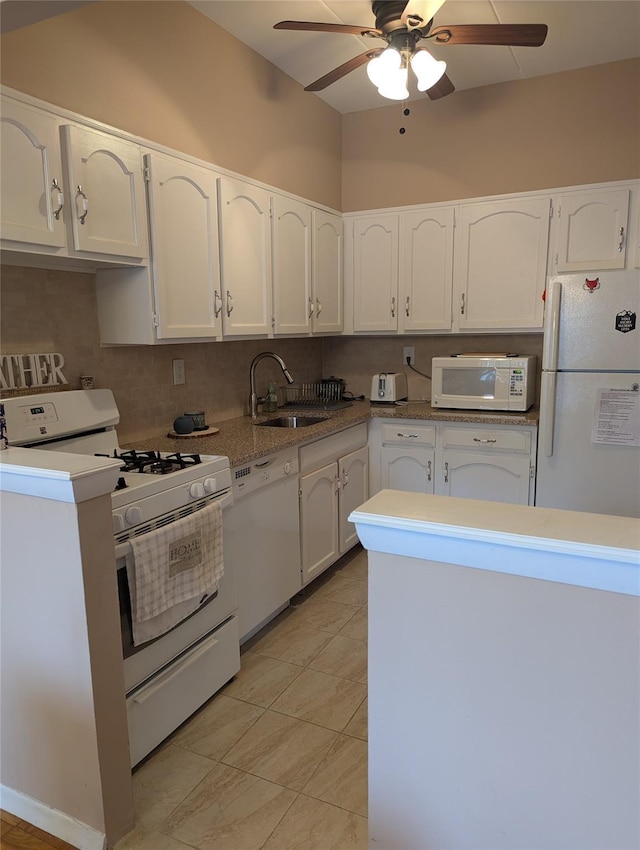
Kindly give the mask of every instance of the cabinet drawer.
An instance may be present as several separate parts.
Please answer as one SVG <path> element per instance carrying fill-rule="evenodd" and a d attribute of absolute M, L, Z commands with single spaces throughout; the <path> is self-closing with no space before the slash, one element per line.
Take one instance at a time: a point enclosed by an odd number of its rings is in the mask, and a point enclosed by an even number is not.
<path fill-rule="evenodd" d="M 317 468 L 335 460 L 339 457 L 366 445 L 367 441 L 367 426 L 365 422 L 335 434 L 323 438 L 300 448 L 300 471 L 304 472 Z"/>
<path fill-rule="evenodd" d="M 435 426 L 423 425 L 415 425 L 408 423 L 397 422 L 392 425 L 383 425 L 382 430 L 382 439 L 383 445 L 401 445 L 405 446 L 410 445 L 435 446 L 436 432 Z"/>
<path fill-rule="evenodd" d="M 240 668 L 238 629 L 237 619 L 234 615 L 225 623 L 182 655 L 154 679 L 131 693 L 126 699 L 130 744 L 130 754 L 132 768 L 236 674 Z"/>
<path fill-rule="evenodd" d="M 530 453 L 531 445 L 531 432 L 522 430 L 488 430 L 476 429 L 444 428 L 442 432 L 443 448 L 449 448 L 453 447 L 520 452 Z"/>

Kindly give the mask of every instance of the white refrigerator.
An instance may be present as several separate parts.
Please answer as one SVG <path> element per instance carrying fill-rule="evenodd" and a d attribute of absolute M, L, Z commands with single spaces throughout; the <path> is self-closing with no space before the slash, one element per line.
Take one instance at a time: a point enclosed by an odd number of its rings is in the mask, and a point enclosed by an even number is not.
<path fill-rule="evenodd" d="M 640 271 L 602 271 L 591 274 L 556 275 L 549 280 L 545 313 L 539 435 L 535 502 L 536 506 L 640 517 Z"/>

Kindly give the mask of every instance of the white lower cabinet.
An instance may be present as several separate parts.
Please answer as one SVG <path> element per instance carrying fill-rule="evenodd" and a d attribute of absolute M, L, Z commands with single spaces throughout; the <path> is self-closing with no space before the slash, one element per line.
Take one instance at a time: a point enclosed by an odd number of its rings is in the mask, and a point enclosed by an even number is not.
<path fill-rule="evenodd" d="M 519 504 L 533 504 L 536 439 L 535 426 L 501 426 L 443 423 L 437 425 L 411 420 L 400 421 L 392 426 L 373 421 L 370 427 L 370 445 L 372 460 L 371 489 L 373 493 L 385 488 Z"/>
<path fill-rule="evenodd" d="M 438 457 L 438 479 L 435 490 L 439 494 L 525 505 L 533 504 L 533 464 L 535 437 L 532 429 L 520 426 L 509 429 L 503 427 L 495 428 L 489 425 L 441 426 Z"/>
<path fill-rule="evenodd" d="M 381 488 L 407 490 L 414 492 L 434 494 L 435 447 L 436 427 L 428 424 L 417 425 L 401 422 L 381 426 L 381 434 L 382 444 L 380 454 Z"/>
<path fill-rule="evenodd" d="M 300 466 L 301 474 L 299 487 L 302 584 L 306 585 L 320 574 L 358 541 L 355 528 L 347 519 L 350 513 L 368 498 L 369 474 L 368 470 L 367 425 L 361 424 L 300 448 Z"/>
<path fill-rule="evenodd" d="M 358 538 L 355 525 L 348 521 L 349 514 L 361 505 L 368 497 L 368 485 L 369 481 L 368 464 L 368 448 L 365 446 L 343 457 L 338 460 L 338 478 L 339 482 L 338 499 L 338 521 L 339 553 L 343 554 L 358 542 Z"/>

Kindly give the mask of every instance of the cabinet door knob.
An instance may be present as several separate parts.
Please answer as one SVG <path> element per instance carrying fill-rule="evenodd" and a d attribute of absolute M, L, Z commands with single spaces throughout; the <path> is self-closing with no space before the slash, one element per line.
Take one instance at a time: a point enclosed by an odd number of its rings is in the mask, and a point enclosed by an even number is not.
<path fill-rule="evenodd" d="M 432 463 L 430 459 L 427 463 L 427 481 L 431 483 L 432 477 Z"/>
<path fill-rule="evenodd" d="M 408 318 L 410 315 L 410 296 L 406 296 L 405 309 L 405 313 Z"/>
<path fill-rule="evenodd" d="M 448 484 L 449 476 L 449 466 L 448 462 L 444 462 L 444 482 Z"/>
<path fill-rule="evenodd" d="M 465 295 L 463 292 L 461 296 L 460 313 L 462 315 L 464 315 L 465 311 Z"/>
<path fill-rule="evenodd" d="M 222 310 L 222 299 L 217 290 L 214 290 L 214 316 L 217 318 L 220 314 Z"/>
<path fill-rule="evenodd" d="M 230 316 L 232 311 L 233 311 L 234 305 L 233 299 L 231 295 L 229 290 L 227 290 L 226 295 L 226 299 L 227 303 L 226 312 L 228 317 Z"/>
<path fill-rule="evenodd" d="M 313 316 L 314 310 L 314 304 L 313 300 L 310 296 L 308 299 L 309 309 L 309 311 L 308 316 L 311 318 Z"/>
<path fill-rule="evenodd" d="M 491 443 L 495 443 L 498 441 L 495 439 L 486 439 L 474 437 L 473 440 L 475 442 L 488 444 Z"/>
<path fill-rule="evenodd" d="M 619 241 L 618 245 L 617 250 L 618 253 L 622 253 L 624 244 L 624 233 L 625 235 L 624 227 L 620 227 L 619 234 Z"/>
<path fill-rule="evenodd" d="M 316 299 L 316 317 L 320 317 L 319 316 L 322 310 L 322 305 L 319 299 Z"/>
<path fill-rule="evenodd" d="M 396 298 L 392 296 L 391 303 L 391 314 L 392 318 L 395 318 L 396 312 Z"/>

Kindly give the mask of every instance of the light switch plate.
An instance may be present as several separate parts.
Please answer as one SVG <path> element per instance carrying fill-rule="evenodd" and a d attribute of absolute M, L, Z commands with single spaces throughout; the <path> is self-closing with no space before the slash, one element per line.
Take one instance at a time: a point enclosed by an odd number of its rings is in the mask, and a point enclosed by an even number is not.
<path fill-rule="evenodd" d="M 173 379 L 173 385 L 182 385 L 186 383 L 185 368 L 185 363 L 184 359 L 172 359 Z"/>

